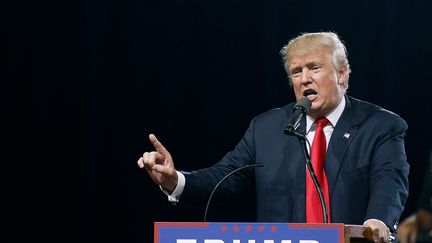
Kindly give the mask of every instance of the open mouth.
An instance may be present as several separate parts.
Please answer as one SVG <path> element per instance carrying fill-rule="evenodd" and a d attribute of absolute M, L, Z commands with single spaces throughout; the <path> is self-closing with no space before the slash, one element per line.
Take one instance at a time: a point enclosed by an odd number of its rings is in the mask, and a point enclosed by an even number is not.
<path fill-rule="evenodd" d="M 303 96 L 306 97 L 311 100 L 315 98 L 317 94 L 318 93 L 314 90 L 312 89 L 308 89 L 303 92 Z"/>

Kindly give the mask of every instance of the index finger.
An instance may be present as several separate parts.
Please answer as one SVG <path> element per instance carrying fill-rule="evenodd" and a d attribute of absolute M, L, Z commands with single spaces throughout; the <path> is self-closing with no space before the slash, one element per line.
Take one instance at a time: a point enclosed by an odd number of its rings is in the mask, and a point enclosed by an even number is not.
<path fill-rule="evenodd" d="M 157 151 L 158 152 L 165 154 L 168 154 L 169 153 L 166 149 L 162 144 L 163 143 L 160 143 L 154 134 L 150 134 L 149 137 L 150 140 Z"/>

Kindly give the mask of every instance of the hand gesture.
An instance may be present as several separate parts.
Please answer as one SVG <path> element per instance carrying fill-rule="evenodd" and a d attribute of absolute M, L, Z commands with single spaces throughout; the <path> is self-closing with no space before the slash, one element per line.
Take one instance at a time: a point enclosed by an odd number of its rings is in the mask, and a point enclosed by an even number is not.
<path fill-rule="evenodd" d="M 144 168 L 148 173 L 154 182 L 162 187 L 162 188 L 171 193 L 175 190 L 176 186 L 177 186 L 178 178 L 171 155 L 166 149 L 158 140 L 154 134 L 150 134 L 149 138 L 153 145 L 156 151 L 149 152 L 145 152 L 142 157 L 140 157 L 137 163 L 140 168 Z"/>

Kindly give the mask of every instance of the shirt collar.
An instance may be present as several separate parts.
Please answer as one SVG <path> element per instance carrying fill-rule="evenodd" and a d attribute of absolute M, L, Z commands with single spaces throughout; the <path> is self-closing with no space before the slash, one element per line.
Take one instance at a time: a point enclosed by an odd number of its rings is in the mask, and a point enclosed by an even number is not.
<path fill-rule="evenodd" d="M 340 117 L 341 116 L 346 105 L 345 97 L 342 97 L 341 101 L 337 107 L 331 112 L 326 116 L 332 126 L 335 127 Z M 315 120 L 308 115 L 306 117 L 306 132 L 307 134 L 310 130 Z"/>

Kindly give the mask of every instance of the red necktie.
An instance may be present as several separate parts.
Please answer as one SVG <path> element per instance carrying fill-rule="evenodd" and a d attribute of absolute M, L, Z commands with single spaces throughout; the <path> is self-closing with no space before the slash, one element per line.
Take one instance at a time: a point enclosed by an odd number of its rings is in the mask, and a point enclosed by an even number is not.
<path fill-rule="evenodd" d="M 323 129 L 329 122 L 326 118 L 320 118 L 315 121 L 316 125 L 316 129 L 312 145 L 311 157 L 313 168 L 317 176 L 319 184 L 321 185 L 328 211 L 328 221 L 330 224 L 330 206 L 328 184 L 326 175 L 325 171 L 326 149 L 326 139 L 324 134 Z M 316 189 L 312 179 L 308 170 L 306 172 L 306 223 L 323 223 L 323 214 L 318 192 Z"/>

